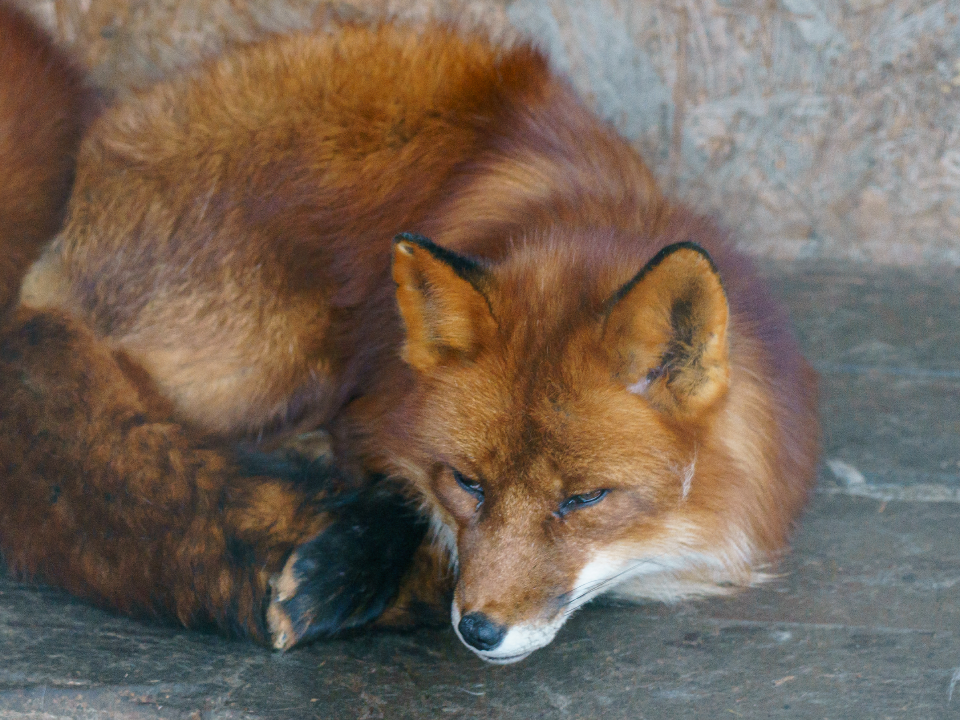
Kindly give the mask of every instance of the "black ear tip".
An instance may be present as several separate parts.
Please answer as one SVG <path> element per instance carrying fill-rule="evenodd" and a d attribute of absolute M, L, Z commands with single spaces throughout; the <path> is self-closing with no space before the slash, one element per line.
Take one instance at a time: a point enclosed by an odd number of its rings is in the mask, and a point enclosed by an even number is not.
<path fill-rule="evenodd" d="M 415 233 L 402 232 L 396 235 L 393 239 L 393 244 L 395 245 L 406 242 L 412 243 L 425 248 L 429 248 L 435 244 L 427 238 L 419 234 Z"/>
<path fill-rule="evenodd" d="M 696 242 L 690 241 L 682 241 L 667 245 L 657 252 L 651 260 L 629 281 L 624 285 L 605 303 L 604 312 L 608 312 L 624 298 L 645 278 L 668 258 L 678 252 L 686 250 L 695 252 L 706 260 L 712 272 L 720 283 L 722 289 L 723 283 L 719 269 L 708 251 Z"/>
<path fill-rule="evenodd" d="M 682 241 L 665 246 L 650 260 L 646 269 L 652 269 L 658 265 L 664 260 L 675 253 L 682 250 L 688 250 L 696 252 L 704 258 L 709 264 L 712 270 L 719 275 L 719 271 L 710 253 L 701 245 L 693 241 Z"/>
<path fill-rule="evenodd" d="M 393 241 L 394 245 L 404 251 L 403 244 L 412 244 L 426 251 L 435 259 L 447 265 L 460 277 L 478 288 L 482 285 L 487 274 L 485 264 L 481 261 L 458 253 L 438 245 L 429 239 L 419 234 L 405 232 L 395 236 Z M 408 249 L 407 254 L 412 254 Z"/>

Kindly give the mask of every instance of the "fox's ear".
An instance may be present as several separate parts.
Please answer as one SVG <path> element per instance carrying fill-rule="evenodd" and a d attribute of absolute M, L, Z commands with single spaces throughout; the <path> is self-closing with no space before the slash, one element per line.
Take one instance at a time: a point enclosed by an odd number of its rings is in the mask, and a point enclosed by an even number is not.
<path fill-rule="evenodd" d="M 472 357 L 495 329 L 496 324 L 484 291 L 490 287 L 491 276 L 484 266 L 476 261 L 445 249 L 420 236 L 402 233 L 394 239 L 393 270 L 398 305 L 406 330 L 406 337 L 402 350 L 402 358 L 416 370 L 427 371 L 439 365 Z"/>
<path fill-rule="evenodd" d="M 657 408 L 675 415 L 691 417 L 710 406 L 726 392 L 729 377 L 727 325 L 729 316 L 728 302 L 717 270 L 707 252 L 694 243 L 678 243 L 664 248 L 629 282 L 608 301 L 601 341 L 610 354 L 616 378 L 632 393 L 645 395 Z"/>

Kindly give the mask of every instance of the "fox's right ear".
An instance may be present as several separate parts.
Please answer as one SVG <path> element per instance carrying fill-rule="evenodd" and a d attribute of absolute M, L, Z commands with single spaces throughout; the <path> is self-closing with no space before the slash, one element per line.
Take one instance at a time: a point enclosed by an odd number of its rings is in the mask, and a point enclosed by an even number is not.
<path fill-rule="evenodd" d="M 705 250 L 693 243 L 686 242 L 667 246 L 608 301 L 601 342 L 610 354 L 614 374 L 628 391 L 648 398 L 657 408 L 675 415 L 691 417 L 710 406 L 727 391 L 729 379 L 728 337 L 729 307 L 717 268 Z"/>
<path fill-rule="evenodd" d="M 442 364 L 472 357 L 497 328 L 485 291 L 491 285 L 491 275 L 481 263 L 436 245 L 426 238 L 411 234 L 401 234 L 394 239 L 393 270 L 398 305 L 406 330 L 406 337 L 402 349 L 402 358 L 415 369 L 426 372 Z"/>

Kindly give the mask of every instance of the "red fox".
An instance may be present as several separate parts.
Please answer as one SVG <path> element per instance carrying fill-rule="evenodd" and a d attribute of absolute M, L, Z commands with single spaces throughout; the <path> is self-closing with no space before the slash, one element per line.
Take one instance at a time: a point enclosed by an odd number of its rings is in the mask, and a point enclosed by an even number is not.
<path fill-rule="evenodd" d="M 274 38 L 237 49 L 103 110 L 84 137 L 63 227 L 28 273 L 20 261 L 0 278 L 21 305 L 7 313 L 0 343 L 0 548 L 8 566 L 120 611 L 215 627 L 283 649 L 360 625 L 405 626 L 448 614 L 462 643 L 488 662 L 511 663 L 548 644 L 572 612 L 600 593 L 671 601 L 732 591 L 758 582 L 782 550 L 813 483 L 818 452 L 815 375 L 801 357 L 786 322 L 750 266 L 713 222 L 665 198 L 635 149 L 585 106 L 539 51 L 525 42 L 495 47 L 479 33 L 386 23 Z M 26 177 L 50 161 L 35 149 L 28 161 L 0 154 L 4 177 Z M 32 239 L 1 224 L 4 252 L 32 253 Z M 58 185 L 36 227 L 45 234 L 57 220 Z M 33 130 L 25 115 L 5 110 L 0 121 Z M 47 87 L 36 111 L 60 99 Z"/>
<path fill-rule="evenodd" d="M 94 95 L 84 84 L 82 74 L 66 54 L 54 47 L 39 29 L 19 10 L 0 1 L 0 240 L 3 244 L 0 261 L 0 310 L 4 310 L 17 299 L 18 279 L 38 256 L 44 244 L 59 227 L 72 181 L 76 153 L 84 125 L 91 119 L 95 108 Z"/>

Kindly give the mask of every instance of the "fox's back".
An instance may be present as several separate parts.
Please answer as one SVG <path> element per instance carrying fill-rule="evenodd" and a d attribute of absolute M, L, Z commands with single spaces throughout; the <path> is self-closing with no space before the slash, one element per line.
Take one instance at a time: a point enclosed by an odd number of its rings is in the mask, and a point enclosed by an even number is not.
<path fill-rule="evenodd" d="M 102 116 L 84 141 L 72 203 L 62 236 L 26 283 L 23 296 L 32 304 L 68 306 L 147 367 L 187 415 L 225 433 L 297 416 L 305 405 L 330 405 L 314 412 L 327 417 L 362 378 L 400 328 L 390 299 L 389 245 L 398 230 L 420 230 L 435 216 L 456 181 L 516 112 L 543 103 L 558 90 L 542 56 L 525 44 L 507 51 L 435 26 L 420 31 L 385 25 L 378 29 L 348 27 L 334 35 L 312 34 L 283 37 L 236 50 L 185 77 L 162 83 L 118 104 Z"/>
<path fill-rule="evenodd" d="M 378 29 L 346 27 L 335 35 L 307 34 L 276 38 L 240 49 L 196 69 L 191 75 L 158 85 L 112 108 L 97 124 L 83 146 L 76 193 L 61 250 L 73 273 L 102 273 L 121 266 L 115 258 L 129 254 L 139 275 L 144 259 L 173 260 L 175 279 L 152 276 L 150 285 L 182 283 L 187 256 L 194 261 L 193 282 L 210 283 L 210 273 L 229 266 L 234 273 L 260 266 L 285 276 L 273 289 L 340 291 L 344 305 L 357 298 L 343 287 L 387 266 L 386 248 L 398 228 L 412 229 L 436 208 L 452 175 L 481 151 L 483 143 L 513 107 L 535 104 L 552 83 L 543 58 L 525 45 L 507 52 L 435 27 L 420 32 L 387 25 Z M 113 332 L 124 309 L 112 307 L 104 331 Z M 339 258 L 359 262 L 345 270 Z"/>

